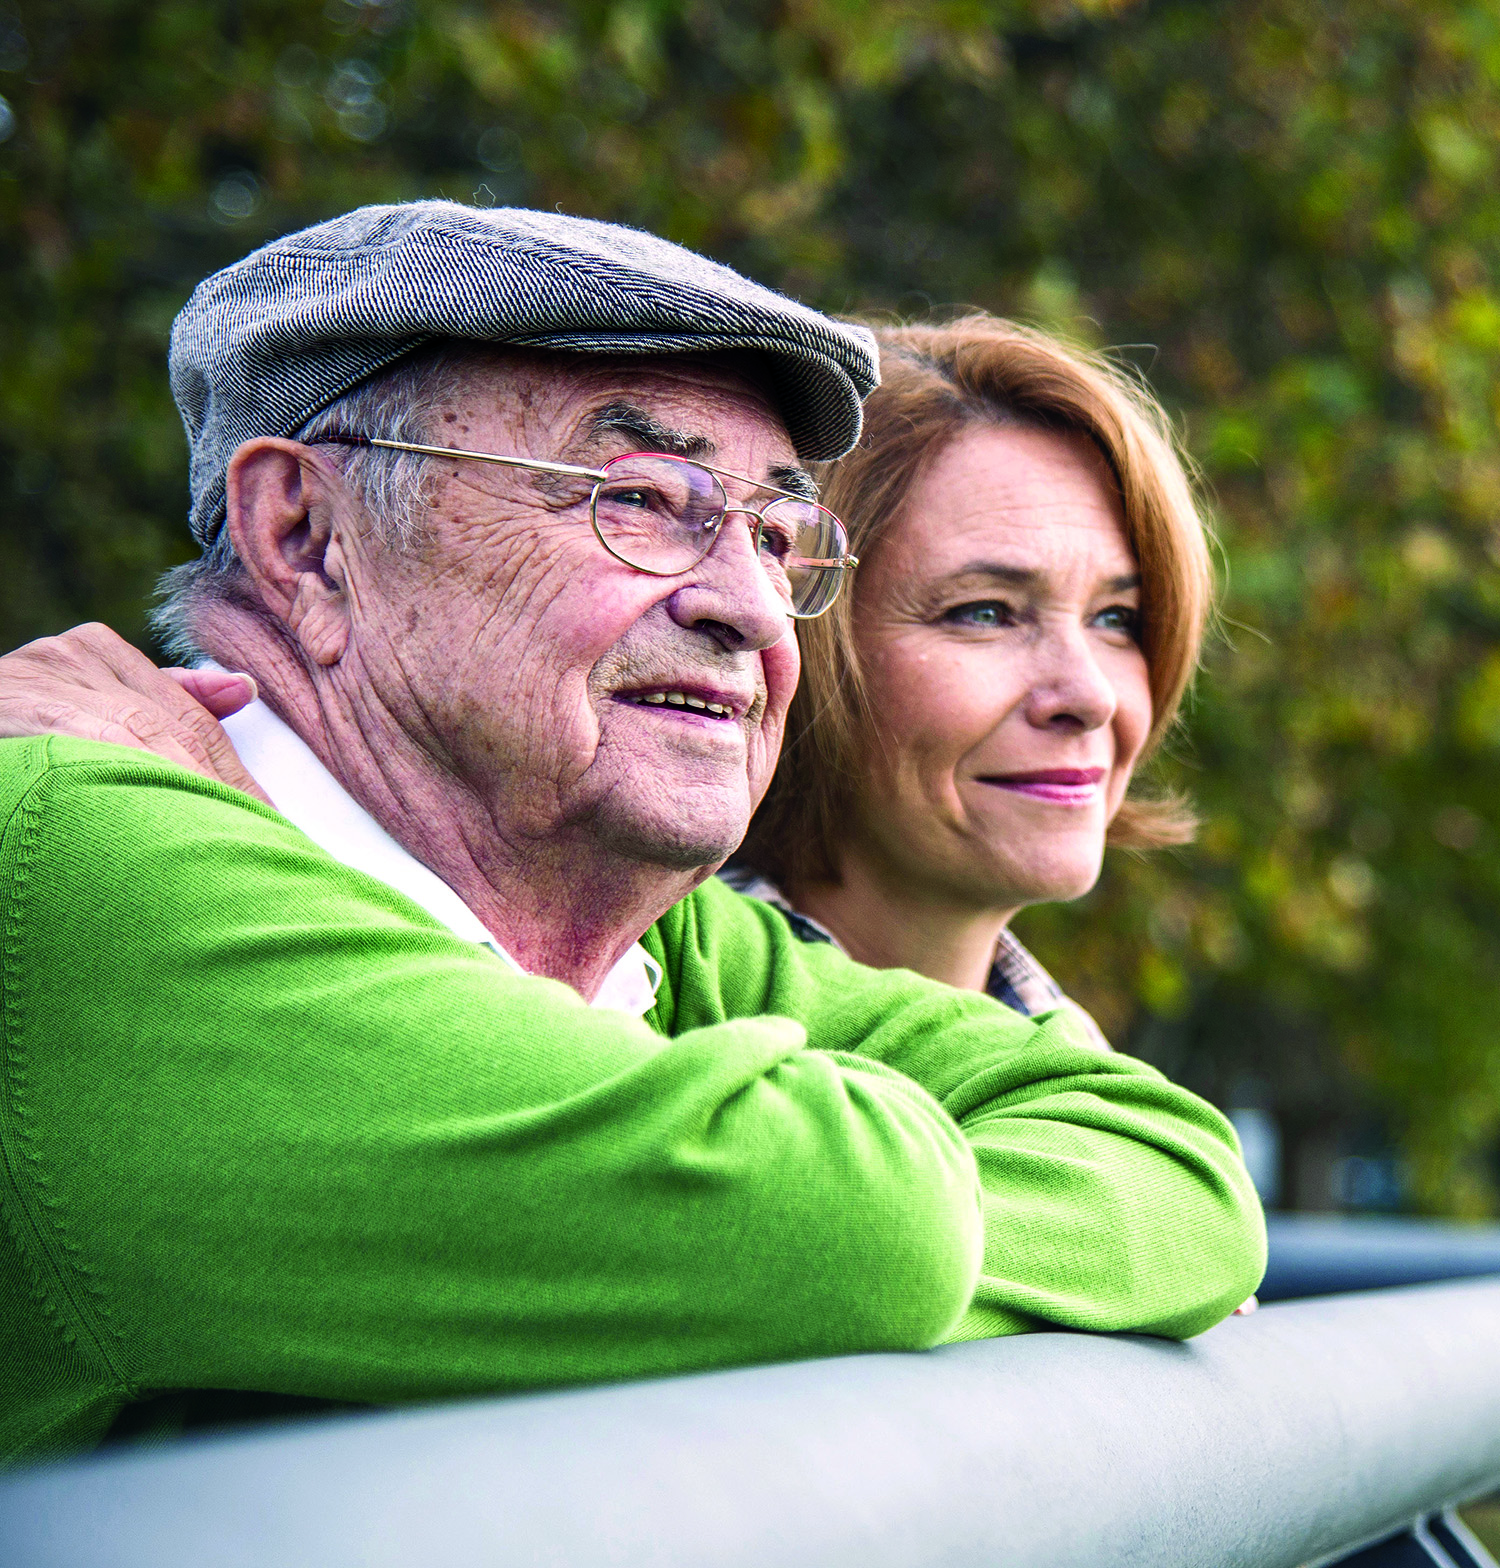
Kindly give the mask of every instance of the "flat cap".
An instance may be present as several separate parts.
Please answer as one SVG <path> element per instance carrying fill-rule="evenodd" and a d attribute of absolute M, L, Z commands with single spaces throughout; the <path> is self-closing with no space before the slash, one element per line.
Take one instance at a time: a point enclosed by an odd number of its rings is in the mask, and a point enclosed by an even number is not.
<path fill-rule="evenodd" d="M 553 213 L 432 201 L 369 206 L 274 241 L 200 283 L 173 325 L 170 358 L 172 386 L 190 444 L 191 528 L 202 545 L 210 542 L 223 521 L 227 461 L 241 442 L 259 435 L 287 436 L 346 391 L 424 343 L 454 339 L 588 353 L 654 355 L 744 349 L 762 354 L 792 442 L 810 461 L 838 457 L 859 438 L 862 400 L 878 381 L 876 346 L 870 332 L 832 319 L 665 240 L 627 227 Z"/>

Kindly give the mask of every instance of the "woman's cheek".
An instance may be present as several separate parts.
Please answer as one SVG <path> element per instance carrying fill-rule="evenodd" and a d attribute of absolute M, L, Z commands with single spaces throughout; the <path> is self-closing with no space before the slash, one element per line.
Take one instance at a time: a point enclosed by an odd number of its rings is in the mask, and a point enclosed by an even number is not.
<path fill-rule="evenodd" d="M 876 683 L 889 703 L 897 707 L 910 704 L 929 705 L 935 701 L 947 703 L 947 688 L 952 684 L 951 656 L 928 645 L 925 639 L 917 638 L 899 641 L 885 649 L 875 665 Z"/>
<path fill-rule="evenodd" d="M 1137 651 L 1127 660 L 1123 662 L 1114 682 L 1116 694 L 1116 712 L 1114 726 L 1117 764 L 1128 775 L 1139 757 L 1149 735 L 1153 714 L 1148 670 L 1143 655 Z"/>

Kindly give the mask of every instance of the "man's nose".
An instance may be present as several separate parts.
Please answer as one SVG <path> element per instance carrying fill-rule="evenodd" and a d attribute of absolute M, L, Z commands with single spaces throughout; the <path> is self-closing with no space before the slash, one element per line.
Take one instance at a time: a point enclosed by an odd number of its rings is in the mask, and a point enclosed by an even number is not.
<path fill-rule="evenodd" d="M 758 517 L 754 513 L 729 510 L 709 551 L 684 577 L 669 601 L 670 612 L 678 624 L 706 632 L 728 650 L 770 647 L 788 633 L 789 605 L 762 564 L 757 546 Z"/>
<path fill-rule="evenodd" d="M 1090 732 L 1109 723 L 1119 705 L 1115 688 L 1102 668 L 1084 628 L 1076 626 L 1050 628 L 1035 643 L 1033 677 L 1026 701 L 1027 720 L 1037 727 Z"/>

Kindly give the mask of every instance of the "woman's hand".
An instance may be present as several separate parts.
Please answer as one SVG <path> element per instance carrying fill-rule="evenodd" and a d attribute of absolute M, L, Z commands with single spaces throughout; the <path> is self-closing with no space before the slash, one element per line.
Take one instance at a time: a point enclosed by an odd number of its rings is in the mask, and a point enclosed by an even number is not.
<path fill-rule="evenodd" d="M 0 658 L 0 739 L 53 733 L 142 749 L 272 804 L 250 776 L 218 721 L 238 711 L 257 698 L 256 682 L 248 675 L 206 670 L 160 669 L 106 626 L 92 622 L 56 636 L 36 640 Z"/>

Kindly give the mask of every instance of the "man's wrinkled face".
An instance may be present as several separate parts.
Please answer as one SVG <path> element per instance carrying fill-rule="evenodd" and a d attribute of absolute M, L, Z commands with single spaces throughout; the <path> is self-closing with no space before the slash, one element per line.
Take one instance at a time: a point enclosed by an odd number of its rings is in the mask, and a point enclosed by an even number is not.
<path fill-rule="evenodd" d="M 679 869 L 716 866 L 738 843 L 774 769 L 798 669 L 797 647 L 783 601 L 760 563 L 745 518 L 731 514 L 706 558 L 682 575 L 662 579 L 636 570 L 608 555 L 590 528 L 589 482 L 465 460 L 429 459 L 429 535 L 411 553 L 361 552 L 351 575 L 352 646 L 379 699 L 416 740 L 484 800 L 501 835 L 516 846 L 584 835 L 615 854 Z M 611 457 L 645 449 L 676 452 L 783 489 L 807 484 L 778 414 L 755 384 L 713 361 L 572 359 L 561 355 L 479 360 L 429 422 L 433 444 L 596 467 Z M 728 480 L 730 506 L 769 500 L 765 489 Z"/>

